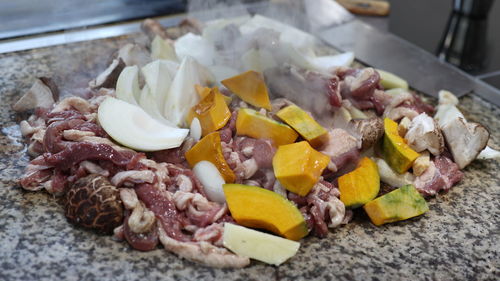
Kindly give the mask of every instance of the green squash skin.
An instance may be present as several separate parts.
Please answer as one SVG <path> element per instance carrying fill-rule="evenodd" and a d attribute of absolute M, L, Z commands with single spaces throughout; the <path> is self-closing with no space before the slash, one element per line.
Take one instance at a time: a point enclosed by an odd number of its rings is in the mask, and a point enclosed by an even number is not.
<path fill-rule="evenodd" d="M 384 206 L 385 208 L 393 210 L 392 216 L 388 217 L 385 221 L 385 223 L 393 222 L 403 220 L 420 215 L 430 210 L 426 201 L 418 191 L 411 185 L 406 185 L 402 187 L 375 199 L 379 201 L 379 204 Z"/>
<path fill-rule="evenodd" d="M 402 174 L 406 172 L 412 164 L 412 161 L 410 161 L 396 148 L 394 143 L 390 140 L 387 134 L 384 134 L 382 142 L 382 147 L 381 151 L 384 159 L 392 169 L 400 174 Z"/>

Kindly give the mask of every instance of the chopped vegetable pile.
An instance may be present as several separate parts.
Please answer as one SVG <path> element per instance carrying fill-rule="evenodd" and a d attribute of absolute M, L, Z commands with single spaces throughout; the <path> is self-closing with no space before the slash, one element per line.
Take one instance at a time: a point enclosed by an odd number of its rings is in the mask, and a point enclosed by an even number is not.
<path fill-rule="evenodd" d="M 68 220 L 76 225 L 113 235 L 116 239 L 127 241 L 135 250 L 151 251 L 161 244 L 167 250 L 189 260 L 215 267 L 244 267 L 250 263 L 250 258 L 274 265 L 283 263 L 299 251 L 300 240 L 309 235 L 327 237 L 329 230 L 347 224 L 355 213 L 365 212 L 376 227 L 422 215 L 429 210 L 426 200 L 441 191 L 447 191 L 464 177 L 461 170 L 477 158 L 498 157 L 498 152 L 486 147 L 490 135 L 483 125 L 467 121 L 457 107 L 458 101 L 450 92 L 440 91 L 439 105 L 435 108 L 409 89 L 408 83 L 394 74 L 381 70 L 352 66 L 354 55 L 350 53 L 320 56 L 315 53 L 320 43 L 308 33 L 262 16 L 221 19 L 202 24 L 188 20 L 182 23 L 181 33 L 170 32 L 152 20 L 146 20 L 143 27 L 152 40 L 148 46 L 129 44 L 123 47 L 108 68 L 89 84 L 87 98 L 69 96 L 57 101 L 57 88 L 46 78 L 37 80 L 33 87 L 14 107 L 17 111 L 34 110 L 34 115 L 20 123 L 22 133 L 29 142 L 28 152 L 33 158 L 19 182 L 24 189 L 33 191 L 42 189 L 63 199 Z"/>

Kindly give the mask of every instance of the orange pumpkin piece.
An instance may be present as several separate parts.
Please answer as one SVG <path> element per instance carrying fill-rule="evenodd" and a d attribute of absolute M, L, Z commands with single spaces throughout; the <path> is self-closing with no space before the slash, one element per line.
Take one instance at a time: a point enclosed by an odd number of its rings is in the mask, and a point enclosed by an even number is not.
<path fill-rule="evenodd" d="M 223 96 L 226 103 L 228 105 L 231 103 L 232 99 L 231 97 L 224 95 L 219 91 L 218 87 L 211 88 L 203 86 L 196 84 L 195 87 L 195 89 L 200 98 L 201 101 L 203 99 L 213 90 L 217 93 L 221 94 Z"/>
<path fill-rule="evenodd" d="M 391 168 L 400 174 L 404 173 L 411 167 L 413 162 L 421 155 L 415 151 L 407 144 L 405 139 L 400 136 L 398 130 L 398 123 L 388 118 L 384 118 L 384 127 L 385 133 L 382 142 L 382 153 L 384 160 L 388 163 Z"/>
<path fill-rule="evenodd" d="M 404 220 L 421 215 L 429 210 L 428 204 L 421 194 L 417 191 L 413 185 L 405 185 L 373 200 L 365 204 L 363 207 L 373 223 L 377 226 L 388 223 Z"/>
<path fill-rule="evenodd" d="M 223 127 L 227 123 L 231 116 L 231 114 L 222 94 L 218 92 L 217 88 L 214 88 L 196 105 L 192 108 L 188 114 L 188 123 L 189 125 L 194 118 L 198 118 L 202 129 L 202 136 L 204 136 Z"/>
<path fill-rule="evenodd" d="M 294 129 L 306 140 L 314 147 L 319 147 L 323 145 L 328 139 L 328 133 L 326 129 L 319 124 L 306 112 L 299 107 L 295 105 L 290 105 L 275 113 L 279 118 Z"/>
<path fill-rule="evenodd" d="M 313 149 L 306 141 L 299 142 L 287 145 L 283 145 L 279 147 L 273 158 L 273 167 L 275 176 L 286 189 L 299 195 L 304 196 L 308 194 L 312 188 L 318 181 L 320 176 L 330 161 L 329 157 Z"/>
<path fill-rule="evenodd" d="M 364 157 L 359 163 L 356 169 L 338 178 L 338 183 L 340 194 L 340 200 L 344 203 L 346 207 L 355 208 L 362 206 L 372 200 L 378 195 L 380 188 L 380 179 L 378 171 L 378 167 L 376 163 L 368 157 Z"/>
<path fill-rule="evenodd" d="M 262 74 L 258 72 L 250 70 L 241 74 L 229 78 L 220 82 L 228 89 L 239 97 L 244 101 L 256 107 L 261 107 L 271 111 L 271 105 L 267 88 Z"/>
<path fill-rule="evenodd" d="M 268 139 L 272 141 L 275 146 L 292 143 L 297 139 L 298 135 L 294 130 L 285 124 L 276 121 L 263 115 L 252 109 L 246 108 L 240 108 L 238 112 L 236 123 L 236 135 L 245 135 L 254 138 Z"/>
<path fill-rule="evenodd" d="M 208 161 L 214 164 L 217 168 L 223 177 L 226 183 L 230 183 L 234 182 L 236 178 L 234 173 L 229 166 L 226 161 L 224 157 L 222 152 L 221 141 L 220 137 L 219 132 L 214 132 L 205 136 L 188 151 L 185 154 L 186 159 L 190 166 L 193 167 L 200 161 Z"/>
<path fill-rule="evenodd" d="M 200 100 L 204 99 L 211 91 L 211 88 L 199 85 L 200 84 L 196 84 L 195 87 L 195 89 L 200 98 Z"/>
<path fill-rule="evenodd" d="M 265 229 L 291 240 L 298 240 L 307 235 L 308 231 L 304 217 L 295 205 L 285 198 L 274 192 L 260 187 L 237 184 L 224 184 L 223 187 L 227 203 L 232 216 L 238 224 L 249 227 Z"/>

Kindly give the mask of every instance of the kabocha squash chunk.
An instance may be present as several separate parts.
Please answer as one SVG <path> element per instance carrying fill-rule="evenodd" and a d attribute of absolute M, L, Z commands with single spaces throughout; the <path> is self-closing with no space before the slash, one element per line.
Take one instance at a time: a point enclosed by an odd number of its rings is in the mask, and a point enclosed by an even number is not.
<path fill-rule="evenodd" d="M 367 213 L 373 223 L 377 226 L 387 223 L 404 220 L 410 218 L 421 215 L 422 214 L 429 210 L 427 203 L 420 193 L 411 185 L 406 185 L 404 186 L 377 198 L 365 204 L 364 209 Z"/>
<path fill-rule="evenodd" d="M 221 141 L 220 137 L 219 132 L 214 132 L 207 135 L 194 145 L 190 150 L 186 152 L 185 156 L 187 161 L 192 168 L 199 162 L 204 160 L 213 163 L 217 168 L 223 177 L 226 182 L 230 183 L 234 182 L 236 178 L 234 173 L 229 166 L 226 161 L 224 157 L 222 152 Z"/>
<path fill-rule="evenodd" d="M 276 113 L 278 117 L 294 129 L 306 140 L 314 147 L 319 147 L 323 145 L 328 139 L 328 131 L 319 124 L 307 113 L 296 105 L 291 105 L 282 109 Z"/>
<path fill-rule="evenodd" d="M 401 174 L 405 173 L 412 165 L 415 160 L 419 157 L 419 153 L 418 153 L 409 147 L 404 139 L 399 135 L 398 130 L 398 124 L 394 121 L 388 118 L 384 118 L 384 127 L 385 133 L 382 142 L 382 154 L 385 160 L 389 165 L 392 169 Z"/>
<path fill-rule="evenodd" d="M 232 216 L 238 224 L 249 227 L 265 229 L 291 240 L 298 240 L 307 235 L 308 231 L 304 217 L 294 204 L 280 195 L 272 191 L 260 187 L 237 184 L 224 184 L 223 187 L 227 203 Z"/>
<path fill-rule="evenodd" d="M 270 139 L 276 146 L 293 143 L 297 139 L 298 135 L 293 129 L 286 125 L 269 118 L 259 113 L 252 109 L 246 108 L 239 109 L 236 124 L 236 131 L 237 135 L 246 135 L 255 138 Z"/>
<path fill-rule="evenodd" d="M 195 89 L 200 98 L 200 100 L 202 100 L 211 92 L 211 88 L 203 86 L 196 84 L 195 87 Z"/>
<path fill-rule="evenodd" d="M 232 98 L 221 93 L 218 87 L 211 88 L 203 86 L 197 84 L 196 86 L 195 84 L 195 89 L 200 98 L 200 100 L 204 99 L 211 91 L 214 91 L 222 95 L 227 106 L 228 105 L 231 103 L 232 99 Z"/>
<path fill-rule="evenodd" d="M 340 200 L 344 203 L 346 207 L 355 208 L 359 207 L 374 199 L 378 195 L 380 188 L 380 179 L 378 171 L 378 167 L 376 163 L 368 157 L 364 157 L 359 163 L 357 169 L 338 178 L 338 184 L 340 192 Z"/>
<path fill-rule="evenodd" d="M 329 157 L 313 149 L 306 141 L 299 142 L 287 145 L 283 145 L 279 147 L 273 158 L 273 168 L 276 177 L 283 186 L 288 190 L 302 196 L 307 195 L 312 188 L 318 181 L 320 176 L 330 161 Z"/>
<path fill-rule="evenodd" d="M 202 136 L 204 136 L 223 127 L 227 122 L 230 118 L 231 114 L 222 94 L 217 91 L 217 88 L 215 88 L 210 90 L 209 94 L 204 97 L 200 102 L 191 109 L 188 115 L 188 123 L 189 125 L 194 118 L 198 118 L 202 129 Z"/>
<path fill-rule="evenodd" d="M 262 74 L 258 72 L 251 70 L 235 76 L 221 81 L 222 84 L 239 97 L 244 101 L 256 107 L 261 107 L 271 111 L 271 105 L 267 88 Z"/>

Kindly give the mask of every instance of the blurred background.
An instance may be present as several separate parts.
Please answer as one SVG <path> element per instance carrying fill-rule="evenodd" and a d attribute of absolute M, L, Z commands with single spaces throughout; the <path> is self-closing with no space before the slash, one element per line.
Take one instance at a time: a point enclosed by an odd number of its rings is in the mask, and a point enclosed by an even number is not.
<path fill-rule="evenodd" d="M 495 87 L 500 89 L 500 5 L 499 1 L 489 0 L 406 0 L 375 1 L 367 0 L 338 0 L 337 2 L 354 13 L 357 17 L 379 29 L 391 32 L 413 43 L 443 60 L 455 65 L 463 70 Z M 37 0 L 0 0 L 0 45 L 4 42 L 10 42 L 20 39 L 72 30 L 80 30 L 95 26 L 122 23 L 149 17 L 154 17 L 184 13 L 195 6 L 198 10 L 218 4 L 260 2 L 255 0 L 242 1 L 218 0 L 194 0 L 189 2 L 185 0 Z M 316 2 L 305 0 L 270 0 L 279 3 L 286 2 L 305 5 Z"/>

